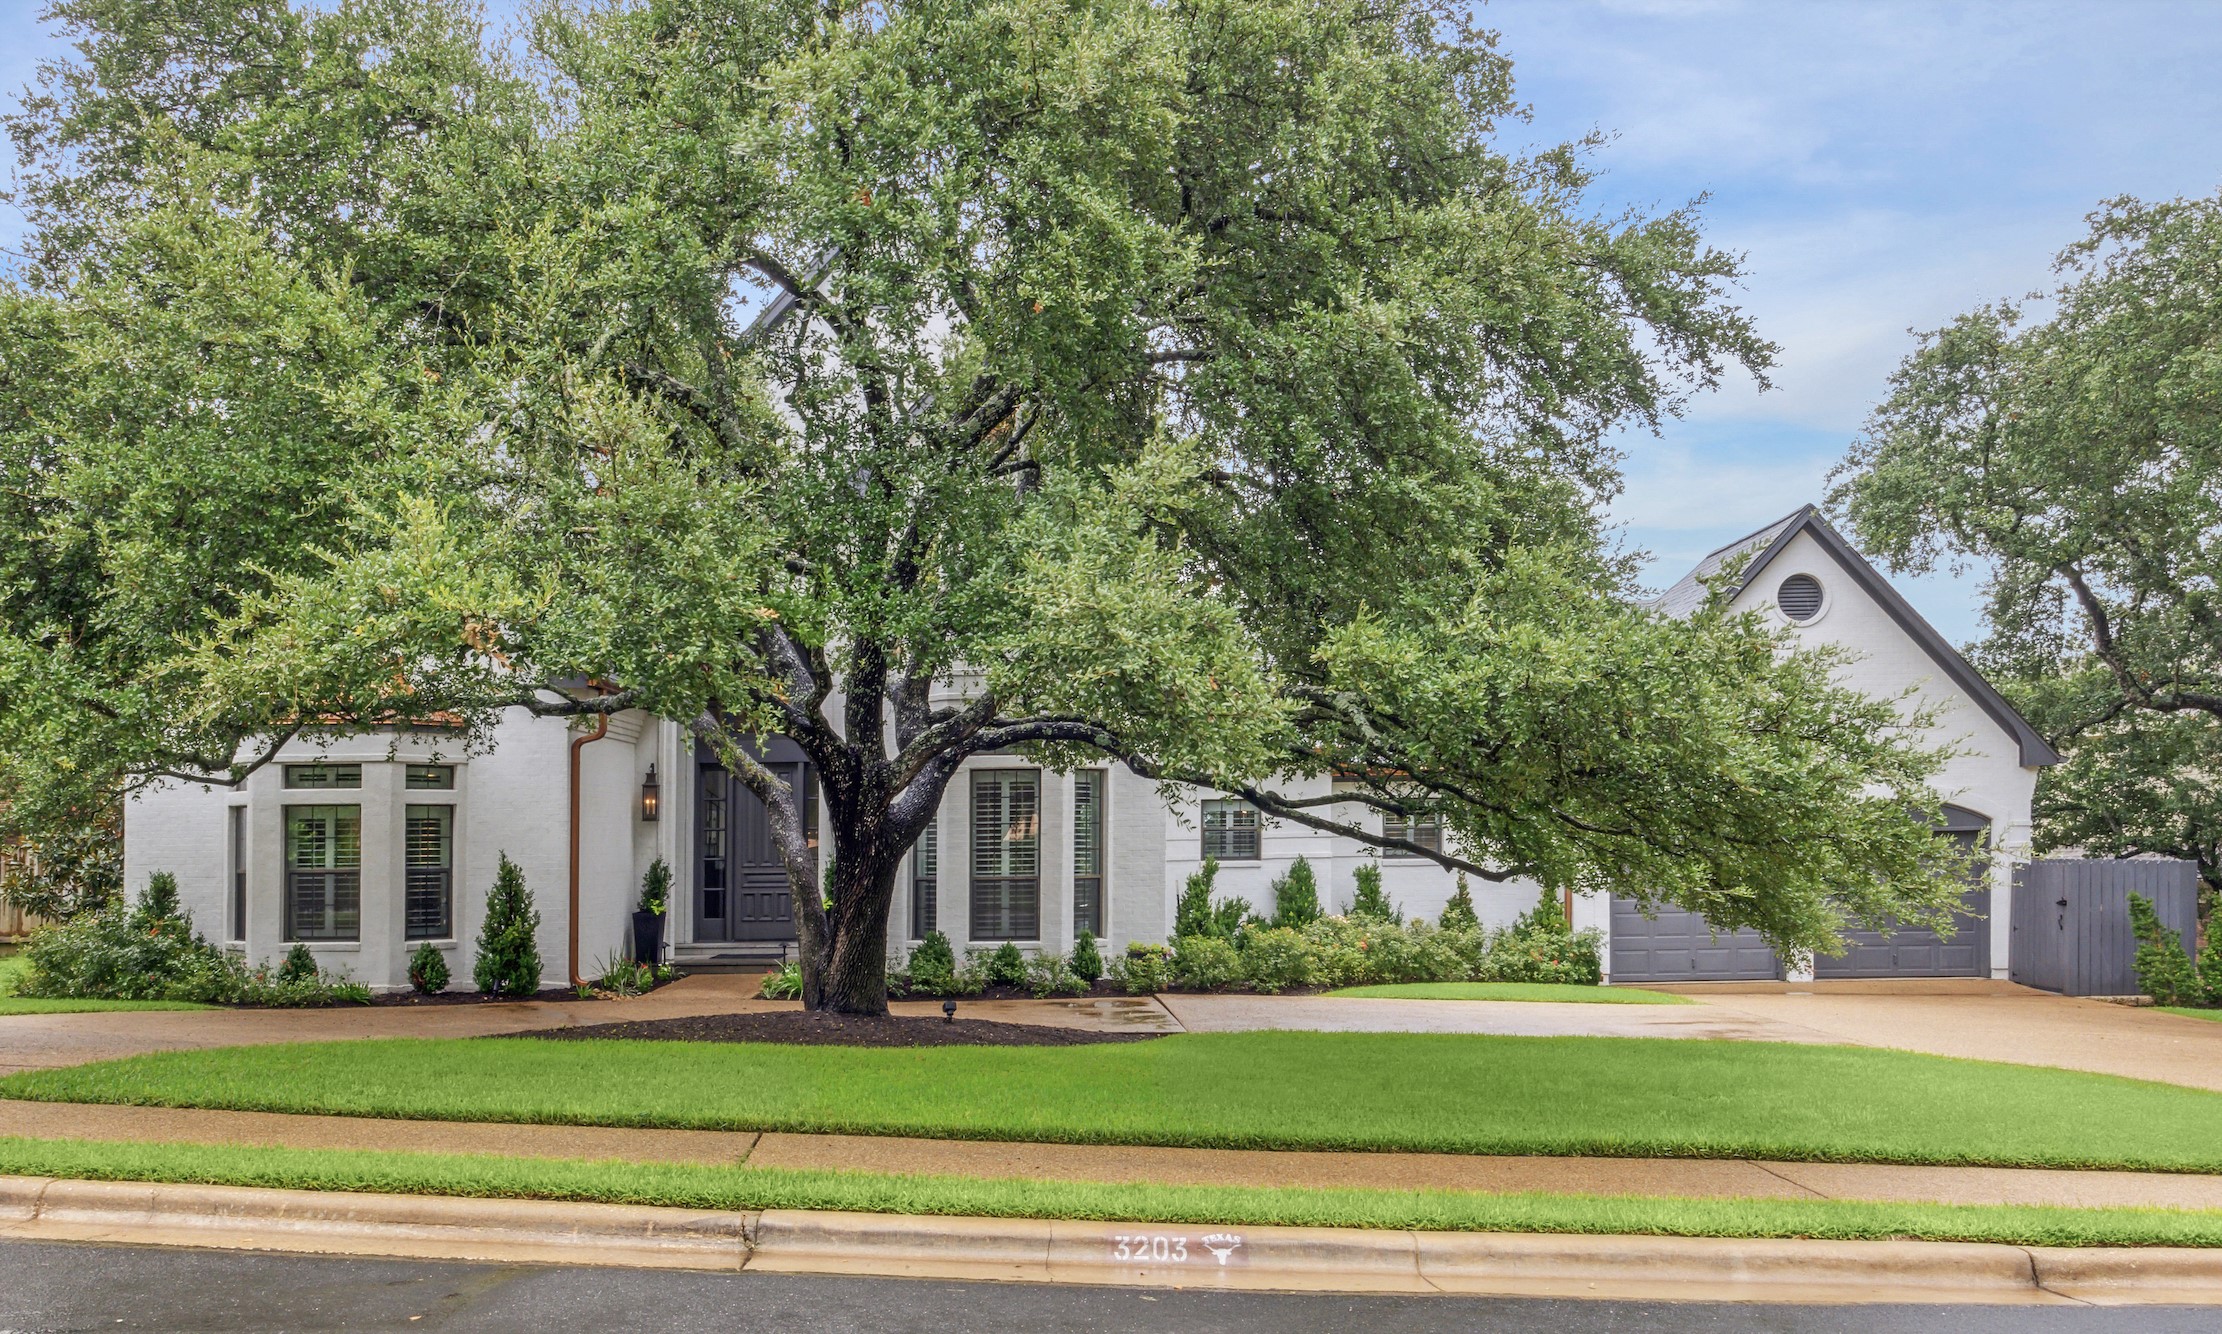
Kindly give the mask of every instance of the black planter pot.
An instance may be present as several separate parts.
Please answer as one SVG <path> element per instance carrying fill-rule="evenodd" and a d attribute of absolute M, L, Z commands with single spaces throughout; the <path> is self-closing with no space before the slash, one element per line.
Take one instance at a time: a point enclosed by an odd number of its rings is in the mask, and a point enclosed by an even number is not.
<path fill-rule="evenodd" d="M 638 963 L 653 966 L 661 962 L 665 919 L 663 914 L 637 910 L 632 916 L 634 958 Z"/>

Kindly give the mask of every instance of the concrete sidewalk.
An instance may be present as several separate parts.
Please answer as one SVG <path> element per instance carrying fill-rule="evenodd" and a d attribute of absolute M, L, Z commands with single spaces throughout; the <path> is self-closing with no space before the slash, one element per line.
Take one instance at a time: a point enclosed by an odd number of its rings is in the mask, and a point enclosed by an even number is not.
<path fill-rule="evenodd" d="M 1268 1151 L 961 1141 L 853 1136 L 426 1121 L 0 1100 L 0 1134 L 30 1138 L 487 1155 L 1129 1184 L 1425 1190 L 1750 1199 L 1835 1199 L 1909 1203 L 2222 1209 L 2222 1177 L 2156 1173 L 1720 1160 Z"/>

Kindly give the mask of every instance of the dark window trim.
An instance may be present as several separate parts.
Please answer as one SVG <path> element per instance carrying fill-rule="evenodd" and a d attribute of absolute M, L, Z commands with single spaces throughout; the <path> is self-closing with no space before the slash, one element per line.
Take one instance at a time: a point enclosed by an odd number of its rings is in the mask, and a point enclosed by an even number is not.
<path fill-rule="evenodd" d="M 912 898 L 910 939 L 921 942 L 929 932 L 938 929 L 938 810 L 933 820 L 929 820 L 912 849 Z"/>
<path fill-rule="evenodd" d="M 404 940 L 454 940 L 453 905 L 454 807 L 448 803 L 410 804 L 404 807 Z M 421 818 L 420 812 L 441 812 L 446 822 L 442 864 L 418 864 L 416 844 L 410 834 L 409 822 Z"/>
<path fill-rule="evenodd" d="M 1404 816 L 1391 812 L 1383 815 L 1383 833 L 1386 838 L 1404 839 L 1430 851 L 1438 852 L 1442 851 L 1442 831 L 1439 813 L 1423 812 L 1408 822 Z M 1418 859 L 1419 853 L 1400 848 L 1383 848 L 1382 854 L 1385 858 Z"/>
<path fill-rule="evenodd" d="M 1200 845 L 1202 857 L 1224 863 L 1258 861 L 1262 859 L 1263 817 L 1253 805 L 1239 799 L 1227 798 L 1206 798 L 1199 809 Z M 1227 823 L 1216 829 L 1211 824 L 1211 815 L 1221 812 L 1227 815 Z M 1237 825 L 1236 818 L 1244 814 L 1250 816 L 1247 826 Z"/>
<path fill-rule="evenodd" d="M 969 807 L 972 831 L 969 886 L 969 938 L 976 941 L 1036 941 L 1040 939 L 1041 770 L 1033 768 L 996 767 L 973 770 Z M 980 838 L 982 791 L 991 784 L 1010 791 L 1013 779 L 1028 779 L 1033 796 L 1031 844 L 1033 875 L 983 874 L 984 844 Z M 1004 818 L 1008 820 L 1008 803 L 1004 804 Z"/>
<path fill-rule="evenodd" d="M 328 943 L 359 943 L 361 936 L 361 805 L 357 803 L 299 803 L 285 807 L 284 856 L 285 863 L 284 938 L 287 942 Z M 296 867 L 293 817 L 296 810 L 354 811 L 357 853 L 353 866 Z M 314 886 L 324 902 L 325 927 L 302 932 L 300 910 L 303 890 Z M 351 932 L 339 923 L 351 915 L 354 923 Z"/>

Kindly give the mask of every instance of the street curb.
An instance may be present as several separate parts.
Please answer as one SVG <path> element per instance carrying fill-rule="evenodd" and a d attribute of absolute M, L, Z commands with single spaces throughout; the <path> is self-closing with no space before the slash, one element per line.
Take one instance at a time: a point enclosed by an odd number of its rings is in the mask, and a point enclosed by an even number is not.
<path fill-rule="evenodd" d="M 0 1176 L 0 1238 L 87 1241 L 470 1261 L 1244 1290 L 1530 1296 L 1785 1303 L 2222 1304 L 2222 1249 L 2045 1248 L 1979 1243 L 1422 1232 L 1323 1228 L 1237 1227 L 867 1214 L 804 1210 L 716 1211 L 551 1201 L 370 1194 Z"/>

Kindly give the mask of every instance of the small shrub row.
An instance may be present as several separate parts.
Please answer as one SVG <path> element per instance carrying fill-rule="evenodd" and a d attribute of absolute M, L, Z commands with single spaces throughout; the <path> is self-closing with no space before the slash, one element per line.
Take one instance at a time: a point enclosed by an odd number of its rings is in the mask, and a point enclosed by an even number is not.
<path fill-rule="evenodd" d="M 34 932 L 23 946 L 28 965 L 16 989 L 19 995 L 36 998 L 150 1000 L 267 1006 L 319 1006 L 370 1002 L 368 987 L 319 968 L 306 945 L 296 945 L 276 968 L 253 966 L 197 934 L 179 904 L 176 880 L 167 873 L 155 873 L 138 905 L 111 903 Z"/>
<path fill-rule="evenodd" d="M 1238 914 L 1208 900 L 1216 867 L 1209 861 L 1184 890 L 1176 919 L 1191 928 L 1169 946 L 1138 942 L 1106 961 L 1094 936 L 1083 933 L 1070 959 L 1052 953 L 1028 957 L 1014 944 L 969 953 L 961 965 L 947 936 L 932 931 L 890 975 L 891 996 L 972 997 L 993 986 L 1030 990 L 1036 996 L 1084 994 L 1099 977 L 1131 995 L 1171 989 L 1209 991 L 1241 988 L 1268 994 L 1297 988 L 1447 981 L 1496 981 L 1597 985 L 1602 979 L 1600 934 L 1571 931 L 1555 895 L 1544 891 L 1535 909 L 1498 932 L 1481 927 L 1463 882 L 1438 923 L 1402 921 L 1375 883 L 1360 875 L 1359 901 L 1369 912 L 1320 917 L 1308 872 L 1290 871 L 1296 887 L 1276 886 L 1276 905 L 1291 924 L 1244 918 L 1246 903 Z M 773 996 L 791 984 L 767 979 L 764 995 Z M 1312 913 L 1304 913 L 1304 890 L 1311 889 Z M 790 994 L 800 994 L 797 973 Z"/>
<path fill-rule="evenodd" d="M 1240 987 L 1267 994 L 1298 988 L 1448 981 L 1541 982 L 1596 986 L 1601 980 L 1601 939 L 1598 934 L 1516 928 L 1493 932 L 1477 927 L 1443 927 L 1424 921 L 1401 923 L 1344 916 L 1321 918 L 1303 928 L 1250 927 L 1227 939 L 1194 936 L 1176 940 L 1169 952 L 1129 957 L 1117 979 L 1134 994 L 1166 988 L 1209 991 Z"/>

